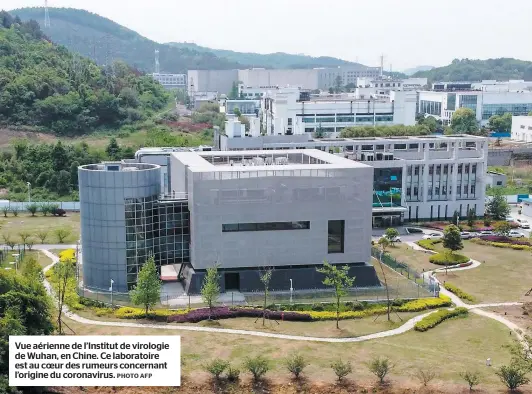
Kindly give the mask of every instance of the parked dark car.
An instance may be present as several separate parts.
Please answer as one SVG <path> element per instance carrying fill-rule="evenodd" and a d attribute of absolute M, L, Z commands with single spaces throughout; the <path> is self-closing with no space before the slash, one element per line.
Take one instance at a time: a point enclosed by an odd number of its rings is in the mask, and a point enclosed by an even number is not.
<path fill-rule="evenodd" d="M 52 210 L 51 213 L 53 216 L 62 216 L 60 217 L 66 216 L 66 211 L 64 209 L 58 208 L 56 208 Z"/>

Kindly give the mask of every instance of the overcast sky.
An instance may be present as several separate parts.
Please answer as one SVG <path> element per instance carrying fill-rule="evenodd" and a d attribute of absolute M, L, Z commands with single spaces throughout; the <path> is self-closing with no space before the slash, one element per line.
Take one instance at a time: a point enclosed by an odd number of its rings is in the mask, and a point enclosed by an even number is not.
<path fill-rule="evenodd" d="M 512 57 L 532 61 L 532 0 L 279 0 L 254 1 L 249 0 L 48 0 L 49 7 L 64 7 L 83 8 L 111 19 L 157 42 L 186 41 L 214 48 L 263 53 L 282 52 L 332 56 L 373 66 L 379 65 L 381 53 L 385 55 L 385 68 L 398 70 L 419 65 L 445 65 L 455 58 L 469 58 Z M 42 6 L 45 0 L 0 0 L 0 8 L 10 9 L 28 6 Z"/>

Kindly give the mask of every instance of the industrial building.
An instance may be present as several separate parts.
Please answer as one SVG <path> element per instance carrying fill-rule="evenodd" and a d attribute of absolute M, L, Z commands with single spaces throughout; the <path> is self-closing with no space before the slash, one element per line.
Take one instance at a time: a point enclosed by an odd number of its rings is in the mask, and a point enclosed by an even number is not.
<path fill-rule="evenodd" d="M 511 137 L 512 141 L 522 142 L 527 143 L 532 143 L 532 116 L 513 116 L 512 119 Z"/>
<path fill-rule="evenodd" d="M 219 264 L 221 290 L 253 291 L 261 288 L 259 274 L 264 267 L 274 268 L 270 289 L 288 290 L 292 278 L 299 289 L 313 289 L 322 287 L 323 276 L 315 271 L 325 259 L 334 264 L 350 265 L 350 274 L 356 276 L 355 285 L 361 287 L 381 285 L 370 263 L 371 217 L 373 168 L 366 164 L 316 150 L 299 149 L 237 152 L 172 152 L 168 154 L 170 194 L 162 194 L 161 167 L 155 164 L 124 162 L 109 162 L 78 167 L 81 213 L 81 240 L 83 248 L 83 286 L 94 289 L 107 289 L 112 279 L 115 291 L 126 291 L 135 285 L 138 271 L 152 253 L 158 266 L 173 266 L 187 293 L 198 293 L 207 268 Z"/>
<path fill-rule="evenodd" d="M 187 89 L 187 75 L 183 74 L 179 74 L 157 73 L 152 73 L 152 78 L 160 83 L 164 88 L 169 90 L 176 89 Z"/>
<path fill-rule="evenodd" d="M 477 121 L 482 125 L 486 125 L 492 115 L 501 115 L 505 113 L 510 113 L 515 116 L 525 116 L 532 111 L 532 91 L 525 91 L 511 92 L 462 90 L 458 87 L 452 91 L 436 91 L 439 89 L 438 85 L 434 85 L 434 91 L 422 91 L 418 92 L 419 98 L 419 112 L 423 114 L 433 116 L 437 119 L 442 120 L 444 124 L 450 124 L 454 111 L 463 107 L 472 109 L 475 112 Z M 446 84 L 447 90 L 450 84 Z"/>
<path fill-rule="evenodd" d="M 416 92 L 410 91 L 391 92 L 380 97 L 370 96 L 364 99 L 358 99 L 353 95 L 346 95 L 330 97 L 311 97 L 299 89 L 295 88 L 284 88 L 276 91 L 269 97 L 263 98 L 262 113 L 262 121 L 266 135 L 293 135 L 320 132 L 330 135 L 337 133 L 347 127 L 372 125 L 414 125 L 416 112 Z"/>

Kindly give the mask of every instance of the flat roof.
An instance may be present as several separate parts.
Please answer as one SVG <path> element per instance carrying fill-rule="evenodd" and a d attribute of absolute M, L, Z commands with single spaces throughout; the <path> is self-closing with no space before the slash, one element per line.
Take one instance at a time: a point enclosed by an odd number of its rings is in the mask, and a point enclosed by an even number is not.
<path fill-rule="evenodd" d="M 263 150 L 229 151 L 191 152 L 177 152 L 171 153 L 174 157 L 188 167 L 192 172 L 237 172 L 275 170 L 294 170 L 327 169 L 364 168 L 372 168 L 368 165 L 339 156 L 318 150 L 314 149 L 284 149 L 282 150 Z M 214 162 L 214 158 L 227 158 L 228 162 L 232 158 L 239 160 L 243 158 L 256 157 L 260 157 L 264 158 L 271 157 L 287 157 L 290 155 L 302 155 L 310 159 L 314 159 L 320 161 L 320 163 L 294 163 L 282 164 L 260 165 L 216 165 L 209 161 L 210 157 Z"/>

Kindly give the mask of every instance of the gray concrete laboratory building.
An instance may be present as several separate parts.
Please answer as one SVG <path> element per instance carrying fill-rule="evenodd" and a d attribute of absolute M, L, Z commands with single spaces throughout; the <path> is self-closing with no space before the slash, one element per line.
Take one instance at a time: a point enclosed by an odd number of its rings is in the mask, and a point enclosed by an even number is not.
<path fill-rule="evenodd" d="M 83 166 L 79 168 L 84 286 L 91 288 L 107 289 L 112 278 L 116 291 L 126 291 L 135 284 L 138 271 L 152 252 L 159 267 L 172 266 L 187 293 L 198 293 L 207 268 L 218 264 L 222 290 L 254 291 L 261 288 L 259 276 L 262 269 L 273 268 L 271 290 L 289 290 L 291 278 L 297 290 L 323 287 L 323 277 L 315 271 L 326 260 L 334 264 L 349 265 L 351 274 L 356 276 L 355 286 L 376 286 L 380 284 L 370 260 L 373 168 L 365 164 L 313 149 L 294 150 L 190 152 L 174 152 L 170 154 L 167 171 L 169 175 L 168 193 L 162 192 L 160 165 L 144 163 L 117 162 Z"/>

